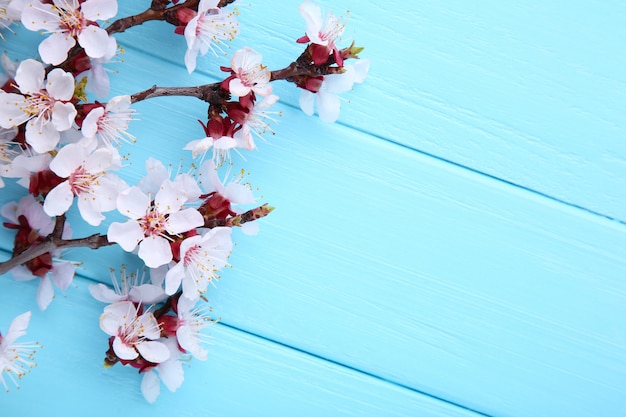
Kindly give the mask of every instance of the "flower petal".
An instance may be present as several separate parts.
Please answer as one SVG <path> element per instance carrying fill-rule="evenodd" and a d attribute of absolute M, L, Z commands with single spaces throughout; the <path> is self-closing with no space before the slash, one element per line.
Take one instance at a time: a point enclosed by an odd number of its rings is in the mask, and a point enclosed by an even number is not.
<path fill-rule="evenodd" d="M 75 86 L 74 78 L 71 73 L 66 72 L 61 69 L 57 68 L 48 73 L 45 86 L 50 96 L 57 100 L 65 101 L 69 101 L 74 94 Z"/>
<path fill-rule="evenodd" d="M 139 355 L 137 351 L 133 345 L 129 345 L 125 344 L 119 336 L 115 336 L 113 343 L 113 349 L 115 353 L 120 359 L 127 360 L 131 360 L 136 359 Z"/>
<path fill-rule="evenodd" d="M 71 187 L 68 181 L 63 181 L 49 192 L 45 199 L 43 208 L 46 214 L 50 216 L 57 216 L 65 213 L 69 209 L 72 204 L 74 197 Z"/>
<path fill-rule="evenodd" d="M 16 71 L 15 80 L 20 89 L 21 92 L 27 94 L 39 92 L 43 88 L 43 84 L 45 76 L 45 72 L 43 64 L 32 59 L 27 59 L 21 63 Z"/>
<path fill-rule="evenodd" d="M 182 363 L 178 360 L 169 360 L 159 364 L 156 368 L 158 372 L 161 379 L 170 392 L 175 392 L 181 386 L 184 381 L 184 372 Z"/>
<path fill-rule="evenodd" d="M 42 311 L 46 310 L 49 305 L 54 297 L 54 292 L 51 279 L 44 275 L 41 279 L 37 292 L 36 300 L 39 307 Z"/>
<path fill-rule="evenodd" d="M 54 65 L 57 65 L 63 62 L 67 58 L 69 50 L 76 45 L 76 40 L 71 36 L 58 32 L 60 33 L 54 33 L 40 43 L 38 50 L 42 60 L 46 63 Z"/>
<path fill-rule="evenodd" d="M 118 294 L 114 291 L 102 283 L 96 284 L 90 284 L 88 287 L 90 293 L 96 300 L 107 303 L 112 303 L 124 300 L 124 296 Z"/>
<path fill-rule="evenodd" d="M 80 32 L 78 36 L 78 43 L 85 49 L 85 53 L 91 58 L 102 58 L 106 53 L 108 49 L 109 35 L 105 30 L 94 25 L 89 25 Z"/>
<path fill-rule="evenodd" d="M 118 211 L 122 214 L 132 219 L 138 219 L 144 216 L 150 205 L 150 198 L 137 187 L 133 186 L 119 193 L 117 200 Z"/>
<path fill-rule="evenodd" d="M 180 211 L 170 214 L 167 227 L 168 232 L 175 234 L 182 233 L 204 225 L 204 219 L 200 213 L 194 208 L 187 208 Z"/>
<path fill-rule="evenodd" d="M 52 278 L 55 285 L 64 292 L 68 288 L 74 276 L 75 272 L 75 267 L 74 263 L 68 261 L 56 263 L 52 269 Z"/>
<path fill-rule="evenodd" d="M 139 247 L 138 255 L 149 268 L 156 268 L 171 261 L 173 257 L 170 246 L 167 240 L 159 236 L 150 236 L 145 238 L 140 242 Z"/>
<path fill-rule="evenodd" d="M 166 345 L 161 342 L 157 341 L 144 341 L 136 345 L 137 349 L 143 358 L 153 363 L 160 363 L 166 361 L 170 356 L 170 352 Z"/>
<path fill-rule="evenodd" d="M 318 100 L 318 113 L 321 120 L 328 123 L 333 123 L 338 119 L 340 112 L 340 100 L 338 96 L 333 94 L 327 93 L 323 91 L 317 92 Z"/>
<path fill-rule="evenodd" d="M 81 4 L 81 10 L 86 18 L 91 21 L 100 20 L 106 20 L 115 17 L 118 11 L 118 5 L 116 0 L 87 0 Z"/>
<path fill-rule="evenodd" d="M 141 391 L 143 395 L 145 400 L 150 403 L 154 403 L 158 397 L 160 393 L 160 382 L 159 378 L 154 371 L 149 371 L 144 373 L 141 384 Z"/>
<path fill-rule="evenodd" d="M 108 240 L 119 244 L 127 252 L 133 251 L 137 245 L 144 237 L 144 233 L 142 227 L 135 221 L 131 220 L 125 223 L 114 222 L 109 226 L 107 234 Z"/>
<path fill-rule="evenodd" d="M 299 104 L 301 109 L 306 115 L 310 116 L 314 114 L 314 110 L 315 94 L 304 89 L 301 93 L 299 100 Z"/>

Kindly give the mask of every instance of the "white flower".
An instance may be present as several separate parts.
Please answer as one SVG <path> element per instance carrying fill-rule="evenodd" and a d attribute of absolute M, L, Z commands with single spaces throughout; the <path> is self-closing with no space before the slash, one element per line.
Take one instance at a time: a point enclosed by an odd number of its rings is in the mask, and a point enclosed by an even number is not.
<path fill-rule="evenodd" d="M 53 283 L 64 292 L 68 288 L 73 278 L 76 266 L 74 262 L 56 259 L 55 256 L 61 252 L 57 251 L 43 254 L 25 264 L 14 267 L 11 271 L 12 276 L 19 281 L 26 281 L 41 277 L 36 298 L 40 310 L 45 310 L 49 305 L 54 297 Z M 9 222 L 5 223 L 7 227 L 18 230 L 15 244 L 31 246 L 51 233 L 55 223 L 44 211 L 42 206 L 31 194 L 22 198 L 19 203 L 11 202 L 1 207 L 0 212 Z M 65 240 L 71 236 L 71 231 L 66 221 L 62 236 Z"/>
<path fill-rule="evenodd" d="M 232 41 L 239 30 L 239 23 L 235 17 L 235 12 L 227 12 L 222 9 L 217 7 L 219 0 L 200 0 L 197 15 L 189 21 L 185 28 L 184 33 L 188 47 L 184 60 L 189 73 L 195 71 L 198 52 L 203 56 L 216 45 L 219 50 L 219 45 L 225 40 Z"/>
<path fill-rule="evenodd" d="M 47 169 L 52 158 L 49 153 L 29 156 L 23 153 L 16 156 L 11 164 L 2 166 L 0 164 L 0 171 L 2 176 L 9 178 L 19 178 L 17 183 L 28 189 L 31 181 L 31 174 L 43 171 Z"/>
<path fill-rule="evenodd" d="M 132 301 L 120 301 L 107 306 L 100 318 L 100 326 L 103 331 L 114 338 L 112 345 L 113 350 L 118 358 L 124 360 L 136 360 L 140 355 L 146 360 L 153 363 L 165 362 L 171 355 L 166 345 L 157 340 L 160 336 L 160 327 L 152 313 L 139 314 L 139 309 Z"/>
<path fill-rule="evenodd" d="M 315 64 L 320 65 L 325 63 L 330 53 L 334 53 L 336 62 L 342 67 L 343 61 L 340 56 L 339 51 L 335 43 L 345 29 L 345 23 L 342 23 L 342 19 L 334 16 L 330 11 L 325 22 L 322 17 L 321 8 L 309 0 L 305 0 L 299 7 L 299 11 L 306 23 L 306 36 L 298 41 L 307 42 L 309 41 L 320 47 L 313 48 L 312 57 Z"/>
<path fill-rule="evenodd" d="M 99 301 L 107 303 L 112 303 L 120 301 L 132 301 L 136 303 L 154 304 L 165 300 L 167 297 L 161 285 L 157 285 L 143 282 L 144 274 L 140 277 L 138 273 L 127 274 L 125 268 L 122 268 L 121 275 L 119 282 L 115 274 L 112 269 L 110 274 L 113 287 L 113 290 L 101 283 L 95 284 L 90 284 L 88 288 L 92 296 Z"/>
<path fill-rule="evenodd" d="M 141 383 L 141 390 L 144 397 L 149 403 L 154 403 L 160 393 L 160 379 L 165 385 L 169 391 L 174 392 L 181 386 L 184 380 L 184 375 L 183 364 L 180 358 L 182 354 L 175 339 L 173 338 L 166 338 L 162 343 L 166 345 L 170 353 L 169 359 L 158 364 L 152 369 L 145 372 Z"/>
<path fill-rule="evenodd" d="M 271 93 L 272 87 L 270 84 L 271 73 L 268 68 L 261 63 L 262 58 L 261 54 L 248 47 L 243 48 L 234 53 L 231 59 L 231 68 L 234 73 L 234 77 L 229 81 L 229 89 L 231 93 L 239 97 L 247 95 L 252 91 L 257 95 L 266 96 Z"/>
<path fill-rule="evenodd" d="M 208 355 L 208 351 L 200 345 L 209 337 L 202 333 L 202 330 L 215 323 L 215 322 L 203 314 L 201 309 L 195 308 L 195 301 L 189 299 L 185 297 L 180 297 L 177 305 L 178 327 L 176 331 L 176 338 L 181 348 L 190 353 L 195 358 L 203 361 L 207 359 Z"/>
<path fill-rule="evenodd" d="M 160 189 L 163 183 L 170 178 L 170 173 L 165 167 L 162 162 L 151 157 L 147 159 L 145 164 L 147 175 L 140 180 L 137 186 L 145 193 L 151 195 L 155 195 Z M 184 194 L 185 202 L 192 202 L 197 200 L 202 193 L 195 180 L 188 174 L 183 173 L 176 176 L 172 181 L 176 189 Z"/>
<path fill-rule="evenodd" d="M 228 258 L 232 250 L 231 227 L 217 227 L 210 230 L 203 235 L 197 235 L 186 238 L 180 245 L 180 261 L 167 272 L 165 280 L 167 294 L 171 295 L 178 291 L 182 281 L 183 294 L 185 298 L 196 301 L 206 291 L 209 283 L 217 277 L 217 272 L 226 266 Z"/>
<path fill-rule="evenodd" d="M 127 189 L 119 194 L 117 200 L 118 211 L 130 219 L 125 223 L 113 222 L 108 229 L 108 239 L 113 242 L 117 242 L 125 251 L 132 251 L 139 244 L 138 256 L 151 268 L 156 268 L 171 261 L 173 257 L 167 234 L 174 235 L 186 232 L 204 224 L 204 220 L 201 214 L 194 208 L 181 209 L 187 198 L 184 190 L 177 189 L 176 185 L 170 180 L 165 180 L 155 196 L 154 202 L 136 186 Z"/>
<path fill-rule="evenodd" d="M 120 140 L 127 142 L 135 142 L 135 138 L 127 132 L 128 126 L 133 117 L 135 110 L 130 108 L 131 104 L 131 99 L 129 95 L 115 97 L 109 100 L 105 107 L 96 107 L 89 112 L 83 121 L 81 131 L 84 136 L 89 138 L 98 137 L 100 141 L 109 147 L 119 144 Z"/>
<path fill-rule="evenodd" d="M 241 183 L 244 177 L 240 176 L 234 178 L 226 185 L 220 180 L 214 163 L 209 160 L 202 164 L 200 171 L 200 177 L 199 181 L 204 190 L 208 193 L 215 191 L 221 195 L 232 204 L 252 204 L 256 202 L 250 187 Z"/>
<path fill-rule="evenodd" d="M 340 100 L 338 95 L 346 92 L 352 89 L 354 83 L 362 83 L 365 79 L 369 70 L 370 63 L 370 59 L 362 59 L 351 65 L 344 66 L 345 72 L 340 74 L 336 74 L 326 75 L 319 90 L 315 93 L 307 90 L 302 91 L 299 102 L 301 108 L 305 114 L 310 115 L 314 114 L 314 101 L 317 96 L 317 107 L 319 116 L 322 121 L 332 123 L 338 119 L 340 111 Z"/>
<path fill-rule="evenodd" d="M 239 148 L 243 148 L 249 150 L 255 149 L 256 147 L 252 133 L 256 134 L 259 137 L 268 130 L 273 133 L 272 129 L 266 119 L 276 121 L 269 115 L 276 113 L 267 111 L 270 107 L 278 101 L 278 96 L 274 95 L 269 95 L 254 105 L 247 113 L 243 112 L 231 112 L 231 115 L 241 113 L 241 119 L 235 120 L 243 126 L 235 133 L 234 137 L 237 142 Z"/>
<path fill-rule="evenodd" d="M 114 174 L 105 171 L 119 168 L 119 157 L 116 150 L 109 148 L 100 148 L 94 149 L 89 140 L 83 140 L 77 143 L 68 144 L 60 150 L 50 164 L 50 169 L 61 178 L 67 178 L 51 190 L 45 198 L 44 207 L 45 212 L 51 216 L 57 216 L 63 214 L 70 208 L 75 196 L 78 198 L 78 209 L 83 219 L 92 226 L 98 226 L 105 217 L 101 214 L 115 209 L 117 195 L 121 189 L 126 188 L 126 184 Z"/>
<path fill-rule="evenodd" d="M 0 126 L 7 128 L 13 128 L 27 122 L 26 131 L 26 141 L 37 153 L 44 153 L 54 149 L 59 141 L 60 133 L 71 128 L 77 112 L 73 105 L 70 101 L 74 93 L 74 79 L 72 75 L 58 68 L 52 70 L 44 82 L 45 70 L 42 63 L 29 59 L 22 62 L 17 69 L 15 80 L 19 89 L 22 94 L 8 93 L 0 90 Z"/>
<path fill-rule="evenodd" d="M 213 149 L 213 154 L 212 158 L 217 164 L 230 159 L 230 150 L 237 147 L 237 142 L 234 138 L 227 136 L 223 136 L 216 139 L 210 136 L 209 136 L 202 139 L 194 140 L 187 143 L 187 144 L 183 149 L 192 151 L 192 157 L 194 158 L 200 155 L 204 158 L 209 149 Z"/>
<path fill-rule="evenodd" d="M 19 265 L 11 270 L 12 275 L 16 281 L 28 281 L 40 277 L 41 279 L 38 288 L 36 298 L 37 305 L 42 311 L 46 310 L 55 296 L 53 284 L 61 290 L 64 291 L 69 287 L 75 274 L 76 264 L 71 261 L 66 261 L 52 258 L 53 262 L 49 270 L 42 276 L 34 275 L 32 271 L 23 265 Z"/>
<path fill-rule="evenodd" d="M 4 205 L 0 209 L 0 214 L 16 226 L 20 224 L 19 216 L 24 216 L 30 227 L 42 236 L 46 236 L 51 233 L 54 227 L 54 222 L 44 211 L 40 203 L 31 195 L 26 195 L 18 202 L 20 203 L 10 202 Z"/>
<path fill-rule="evenodd" d="M 223 213 L 226 212 L 231 215 L 236 215 L 236 211 L 232 207 L 232 205 L 240 205 L 254 204 L 256 200 L 249 185 L 240 184 L 243 179 L 243 171 L 226 185 L 219 179 L 215 165 L 212 161 L 208 160 L 201 167 L 199 177 L 199 181 L 204 190 L 208 193 L 217 193 L 208 198 L 211 199 L 216 199 L 214 209 Z M 258 231 L 258 222 L 248 222 L 241 225 L 242 232 L 248 235 L 255 235 Z"/>
<path fill-rule="evenodd" d="M 25 27 L 32 31 L 44 30 L 52 34 L 39 44 L 39 52 L 44 62 L 55 65 L 62 63 L 68 57 L 68 51 L 78 42 L 84 49 L 87 55 L 92 58 L 101 58 L 105 56 L 109 47 L 110 38 L 107 32 L 96 24 L 95 20 L 104 20 L 112 18 L 117 14 L 117 0 L 87 0 L 83 2 L 76 0 L 53 0 L 52 4 L 40 2 L 36 0 L 24 7 L 21 20 Z"/>
<path fill-rule="evenodd" d="M 8 393 L 9 388 L 4 378 L 5 372 L 10 380 L 19 388 L 16 378 L 20 379 L 28 373 L 32 367 L 36 365 L 33 358 L 39 345 L 38 343 L 14 343 L 18 338 L 25 335 L 31 316 L 31 312 L 29 311 L 14 318 L 9 327 L 8 332 L 3 336 L 0 332 L 0 381 Z"/>
<path fill-rule="evenodd" d="M 12 8 L 12 3 L 19 3 L 15 0 L 0 0 L 0 30 L 6 29 L 13 23 L 20 20 L 20 16 L 19 11 L 14 5 Z M 5 39 L 1 32 L 0 34 L 0 39 Z"/>

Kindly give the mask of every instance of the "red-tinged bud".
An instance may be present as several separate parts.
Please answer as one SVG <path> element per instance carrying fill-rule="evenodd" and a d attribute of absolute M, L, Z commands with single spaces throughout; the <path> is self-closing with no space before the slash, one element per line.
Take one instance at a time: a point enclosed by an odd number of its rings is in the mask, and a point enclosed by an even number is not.
<path fill-rule="evenodd" d="M 332 50 L 327 46 L 316 44 L 312 44 L 309 46 L 311 55 L 314 65 L 318 66 L 326 64 L 329 56 Z"/>
<path fill-rule="evenodd" d="M 342 59 L 359 59 L 359 58 L 358 54 L 361 53 L 364 49 L 364 47 L 361 47 L 355 46 L 354 40 L 350 46 L 350 47 L 342 49 L 340 52 Z"/>
<path fill-rule="evenodd" d="M 305 83 L 303 88 L 311 92 L 316 93 L 319 91 L 322 85 L 324 78 L 323 76 L 316 76 L 318 77 L 310 78 L 306 79 Z"/>
<path fill-rule="evenodd" d="M 310 40 L 308 36 L 309 35 L 304 35 L 296 40 L 296 42 L 301 44 L 305 44 L 311 41 Z"/>
<path fill-rule="evenodd" d="M 76 76 L 83 72 L 88 70 L 92 68 L 91 60 L 87 54 L 82 50 L 78 55 L 71 60 L 69 68 L 71 68 L 69 72 L 72 72 L 73 75 Z"/>
<path fill-rule="evenodd" d="M 197 12 L 192 9 L 184 7 L 176 10 L 175 14 L 181 25 L 179 26 L 186 26 L 197 14 Z"/>
<path fill-rule="evenodd" d="M 75 123 L 77 124 L 79 128 L 82 128 L 82 124 L 85 118 L 92 110 L 100 107 L 104 109 L 106 105 L 97 101 L 94 103 L 87 103 L 80 105 L 74 106 L 77 110 L 77 115 L 75 119 Z"/>
<path fill-rule="evenodd" d="M 210 195 L 198 209 L 205 219 L 205 220 L 212 219 L 220 219 L 222 220 L 229 216 L 235 216 L 236 214 L 231 207 L 230 201 L 219 193 L 215 192 Z"/>
<path fill-rule="evenodd" d="M 47 168 L 46 170 L 33 173 L 30 178 L 29 189 L 29 193 L 36 197 L 40 195 L 45 197 L 52 189 L 65 180 L 65 179 L 58 177 L 54 172 Z"/>
<path fill-rule="evenodd" d="M 165 337 L 176 336 L 176 331 L 180 325 L 180 321 L 179 321 L 178 317 L 170 315 L 163 315 L 157 320 L 160 325 L 161 329 L 161 335 Z"/>

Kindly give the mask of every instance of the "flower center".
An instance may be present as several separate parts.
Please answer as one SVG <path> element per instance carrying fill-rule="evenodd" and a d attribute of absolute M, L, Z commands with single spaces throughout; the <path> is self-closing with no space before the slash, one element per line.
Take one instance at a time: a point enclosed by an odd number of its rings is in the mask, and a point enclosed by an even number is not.
<path fill-rule="evenodd" d="M 49 121 L 52 110 L 54 106 L 55 100 L 49 96 L 43 91 L 26 96 L 25 105 L 21 110 L 31 116 L 42 117 Z"/>
<path fill-rule="evenodd" d="M 59 7 L 55 5 L 53 7 L 58 13 L 60 18 L 60 22 L 59 26 L 63 33 L 67 33 L 73 37 L 77 37 L 85 26 L 86 20 L 82 12 L 76 8 L 72 8 L 72 5 L 65 2 L 64 6 L 66 6 L 66 8 Z"/>
<path fill-rule="evenodd" d="M 85 191 L 89 191 L 94 185 L 98 185 L 98 179 L 104 173 L 98 174 L 88 173 L 82 165 L 72 173 L 68 179 L 71 189 L 74 195 L 78 195 Z"/>
<path fill-rule="evenodd" d="M 142 218 L 139 221 L 140 226 L 143 228 L 144 232 L 147 236 L 163 235 L 166 230 L 166 226 L 167 224 L 166 220 L 165 215 L 154 210 L 151 210 Z"/>
<path fill-rule="evenodd" d="M 199 254 L 201 249 L 199 245 L 194 245 L 186 251 L 183 261 L 183 265 L 186 267 L 194 263 L 197 258 Z"/>

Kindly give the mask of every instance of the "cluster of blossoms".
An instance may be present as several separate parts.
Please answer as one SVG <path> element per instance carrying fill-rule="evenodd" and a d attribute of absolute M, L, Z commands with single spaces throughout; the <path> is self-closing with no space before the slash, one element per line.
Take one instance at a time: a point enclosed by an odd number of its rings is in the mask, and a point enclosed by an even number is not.
<path fill-rule="evenodd" d="M 120 283 L 112 272 L 112 288 L 100 283 L 89 286 L 93 297 L 107 304 L 100 318 L 100 327 L 110 338 L 104 364 L 110 366 L 119 363 L 138 369 L 143 375 L 142 392 L 150 403 L 159 395 L 161 381 L 172 392 L 183 383 L 182 361 L 190 357 L 206 360 L 209 352 L 202 346 L 207 336 L 201 332 L 214 322 L 207 313 L 205 294 L 227 264 L 233 247 L 233 227 L 249 235 L 257 234 L 257 220 L 272 212 L 270 205 L 257 205 L 250 186 L 239 176 L 225 183 L 217 173 L 225 166 L 230 170 L 231 152 L 256 150 L 256 139 L 263 137 L 278 113 L 270 110 L 278 100 L 270 82 L 284 79 L 302 89 L 300 105 L 305 114 L 313 115 L 315 102 L 321 120 L 331 122 L 338 120 L 341 94 L 364 80 L 369 68 L 369 60 L 357 60 L 362 47 L 338 47 L 346 22 L 330 13 L 324 20 L 320 7 L 307 0 L 298 8 L 306 24 L 305 35 L 293 42 L 305 45 L 302 54 L 285 69 L 270 71 L 262 62 L 262 55 L 248 46 L 233 53 L 223 81 L 198 87 L 153 88 L 131 95 L 108 97 L 110 80 L 105 69 L 119 51 L 114 35 L 146 20 L 163 20 L 174 26 L 174 33 L 184 36 L 187 47 L 183 62 L 190 73 L 196 69 L 199 55 L 223 53 L 223 45 L 239 34 L 238 11 L 225 8 L 233 0 L 152 0 L 149 12 L 116 20 L 104 29 L 101 25 L 118 14 L 117 0 L 0 0 L 0 29 L 10 30 L 13 24 L 44 35 L 38 49 L 40 58 L 14 62 L 3 54 L 0 78 L 0 189 L 8 179 L 24 187 L 24 195 L 0 208 L 4 226 L 15 232 L 12 258 L 0 264 L 0 274 L 10 270 L 16 280 L 40 279 L 36 302 L 42 311 L 49 307 L 57 288 L 64 292 L 72 282 L 78 263 L 62 258 L 65 248 L 84 246 L 94 249 L 113 244 L 136 255 L 149 271 L 149 281 L 123 270 Z M 133 103 L 162 95 L 192 95 L 208 103 L 208 119 L 200 121 L 203 133 L 181 146 L 196 161 L 188 173 L 171 174 L 162 162 L 150 157 L 145 163 L 146 175 L 133 185 L 123 180 L 120 148 L 140 142 L 127 130 L 134 117 Z M 30 317 L 29 313 L 16 318 L 4 338 L 0 337 L 0 370 L 20 377 L 31 364 L 29 346 L 12 343 L 23 334 Z M 82 222 L 103 232 L 73 239 L 67 216 L 75 201 Z M 123 221 L 107 220 L 107 213 L 127 218 Z"/>

